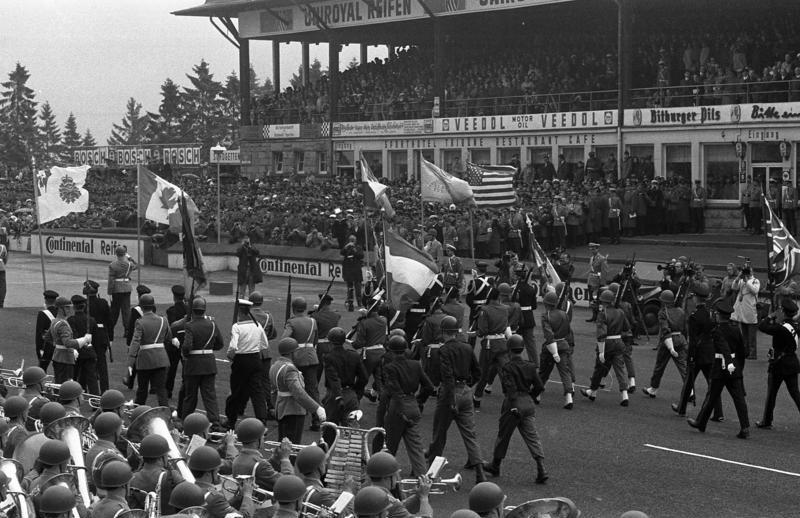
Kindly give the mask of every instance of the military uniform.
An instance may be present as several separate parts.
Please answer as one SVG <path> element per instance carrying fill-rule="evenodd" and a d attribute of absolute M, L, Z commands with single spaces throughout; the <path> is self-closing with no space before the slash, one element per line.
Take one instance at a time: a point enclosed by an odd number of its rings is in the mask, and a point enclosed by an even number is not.
<path fill-rule="evenodd" d="M 798 373 L 800 373 L 800 363 L 796 353 L 797 349 L 798 333 L 800 333 L 800 325 L 790 317 L 780 324 L 768 317 L 760 321 L 758 326 L 759 330 L 772 336 L 772 352 L 768 370 L 767 393 L 763 416 L 762 420 L 757 424 L 760 428 L 771 427 L 773 420 L 773 414 L 777 396 L 780 386 L 785 383 L 788 392 L 800 412 L 800 390 L 798 390 Z"/>
<path fill-rule="evenodd" d="M 368 375 L 373 377 L 373 391 L 377 392 L 381 392 L 380 375 L 381 360 L 385 352 L 384 344 L 387 336 L 387 324 L 385 318 L 375 313 L 373 313 L 357 322 L 355 333 L 352 344 L 354 349 L 360 352 L 365 369 Z"/>
<path fill-rule="evenodd" d="M 304 386 L 304 379 L 298 368 L 293 364 L 291 359 L 282 356 L 277 358 L 270 368 L 270 380 L 273 391 L 276 395 L 276 412 L 278 423 L 278 439 L 286 437 L 294 444 L 301 444 L 304 423 L 306 413 L 315 413 L 319 405 L 307 393 Z"/>
<path fill-rule="evenodd" d="M 135 403 L 139 405 L 145 404 L 151 387 L 156 393 L 159 406 L 168 406 L 169 402 L 166 391 L 166 377 L 169 361 L 166 351 L 166 347 L 171 347 L 172 334 L 166 318 L 147 311 L 134 325 L 133 337 L 129 350 L 128 369 L 136 368 L 137 378 L 137 389 Z"/>
<path fill-rule="evenodd" d="M 623 404 L 627 406 L 627 379 L 625 375 L 623 355 L 625 346 L 621 336 L 630 329 L 630 324 L 621 309 L 606 305 L 599 313 L 597 318 L 596 333 L 598 344 L 598 352 L 603 354 L 604 360 L 598 357 L 600 361 L 596 364 L 590 383 L 590 391 L 598 391 L 604 373 L 609 367 L 613 367 L 623 399 Z"/>
<path fill-rule="evenodd" d="M 281 472 L 277 472 L 273 467 L 268 459 L 265 458 L 260 450 L 251 448 L 242 448 L 234 459 L 232 465 L 232 475 L 237 476 L 244 475 L 249 476 L 253 476 L 257 487 L 271 491 L 276 481 L 283 475 L 294 475 L 294 469 L 288 457 L 280 461 Z"/>
<path fill-rule="evenodd" d="M 49 332 L 51 324 L 55 319 L 57 311 L 54 305 L 50 305 L 46 309 L 39 311 L 37 315 L 35 337 L 36 356 L 39 362 L 39 366 L 46 371 L 52 360 L 54 349 L 52 336 Z"/>
<path fill-rule="evenodd" d="M 176 484 L 176 477 L 168 470 L 156 464 L 145 464 L 140 470 L 134 473 L 130 483 L 130 492 L 128 498 L 128 504 L 133 509 L 145 509 L 146 493 L 153 492 L 158 492 L 160 495 L 161 509 L 159 510 L 162 516 L 171 514 L 178 511 L 168 504 L 172 490 Z"/>
<path fill-rule="evenodd" d="M 118 514 L 130 510 L 127 501 L 123 497 L 115 495 L 107 495 L 90 506 L 91 518 L 116 518 Z"/>
<path fill-rule="evenodd" d="M 294 364 L 303 376 L 306 392 L 314 401 L 319 403 L 319 377 L 318 373 L 320 368 L 317 350 L 318 329 L 316 320 L 304 314 L 289 319 L 286 323 L 282 338 L 288 337 L 293 338 L 298 342 L 299 348 L 295 353 L 293 359 Z M 312 415 L 312 424 L 318 427 L 319 423 L 317 415 Z"/>
<path fill-rule="evenodd" d="M 571 351 L 568 339 L 571 333 L 571 318 L 566 312 L 556 308 L 546 309 L 541 317 L 543 336 L 543 344 L 538 372 L 542 383 L 546 384 L 554 367 L 557 368 L 565 396 L 574 393 L 570 358 Z M 554 348 L 559 358 L 559 363 L 555 362 L 551 349 Z"/>
<path fill-rule="evenodd" d="M 202 481 L 197 481 L 196 485 L 202 489 L 204 493 L 205 508 L 209 518 L 227 518 L 225 517 L 232 514 L 243 515 L 247 518 L 247 514 L 240 512 L 229 504 L 225 496 L 215 485 Z"/>
<path fill-rule="evenodd" d="M 472 280 L 468 283 L 466 298 L 466 302 L 470 309 L 470 320 L 473 321 L 477 318 L 477 309 L 488 302 L 487 298 L 491 287 L 491 283 L 485 271 L 474 276 Z"/>
<path fill-rule="evenodd" d="M 685 313 L 681 308 L 673 307 L 662 307 L 658 312 L 659 326 L 659 343 L 656 360 L 649 388 L 659 389 L 661 379 L 668 363 L 672 359 L 676 366 L 683 382 L 686 377 L 688 346 L 683 334 L 685 327 Z M 668 339 L 671 339 L 674 349 L 678 354 L 674 358 L 666 344 Z"/>
<path fill-rule="evenodd" d="M 498 371 L 508 360 L 508 351 L 506 345 L 507 338 L 505 333 L 508 327 L 508 308 L 497 300 L 493 300 L 480 307 L 477 318 L 476 326 L 481 345 L 480 357 L 481 377 L 476 386 L 474 396 L 477 401 L 481 400 L 485 388 L 493 373 Z"/>
<path fill-rule="evenodd" d="M 181 358 L 180 349 L 175 347 L 167 346 L 167 353 L 170 364 L 168 369 L 166 381 L 165 385 L 167 390 L 168 398 L 171 398 L 173 391 L 178 368 L 181 362 Z M 188 311 L 186 304 L 183 300 L 178 300 L 166 310 L 166 316 L 170 326 L 186 316 Z"/>
<path fill-rule="evenodd" d="M 3 457 L 10 459 L 13 458 L 15 447 L 31 434 L 28 432 L 23 424 L 12 424 L 8 430 L 3 433 L 2 443 L 3 447 Z"/>
<path fill-rule="evenodd" d="M 185 340 L 185 327 L 191 314 L 186 316 L 171 324 L 170 328 L 173 339 L 177 339 L 178 345 L 174 345 L 174 343 L 166 344 L 168 350 L 173 349 L 181 356 L 181 360 L 179 363 L 183 364 L 183 359 L 181 353 L 183 344 Z M 176 410 L 179 416 L 183 415 L 182 409 L 185 397 L 186 380 L 182 373 L 183 379 L 178 393 Z M 170 353 L 168 351 L 168 357 L 170 357 Z M 168 398 L 170 395 L 168 390 L 168 392 Z"/>
<path fill-rule="evenodd" d="M 587 280 L 588 297 L 593 311 L 592 317 L 589 321 L 595 321 L 599 307 L 599 295 L 601 286 L 605 284 L 608 272 L 607 258 L 598 252 L 594 252 L 589 260 L 589 270 Z"/>
<path fill-rule="evenodd" d="M 263 309 L 260 305 L 255 305 L 250 309 L 250 314 L 260 325 L 264 330 L 269 341 L 277 337 L 277 331 L 275 330 L 274 321 L 271 314 Z M 270 396 L 272 391 L 270 386 L 269 373 L 271 363 L 276 354 L 270 348 L 267 355 L 262 357 L 262 374 L 263 391 L 266 397 L 268 411 L 274 412 L 274 402 Z"/>
<path fill-rule="evenodd" d="M 252 402 L 255 417 L 263 422 L 267 420 L 266 395 L 263 380 L 264 376 L 262 358 L 268 355 L 268 341 L 264 330 L 257 322 L 250 318 L 240 316 L 240 320 L 232 325 L 231 336 L 228 351 L 228 357 L 231 361 L 230 382 L 230 393 L 226 399 L 225 411 L 228 421 L 228 427 L 233 429 L 239 415 L 243 413 L 247 405 L 248 399 Z"/>
<path fill-rule="evenodd" d="M 108 301 L 95 294 L 88 294 L 87 301 L 89 314 L 93 317 L 96 323 L 96 328 L 92 338 L 93 347 L 97 356 L 97 376 L 99 384 L 99 393 L 105 392 L 109 387 L 107 355 L 111 347 L 111 339 L 109 334 L 111 327 L 110 307 Z"/>
<path fill-rule="evenodd" d="M 316 322 L 318 331 L 317 354 L 320 366 L 318 370 L 318 380 L 325 369 L 325 360 L 327 355 L 331 349 L 331 345 L 327 337 L 328 332 L 333 328 L 338 326 L 342 315 L 330 309 L 330 304 L 325 304 L 317 310 L 311 316 Z"/>
<path fill-rule="evenodd" d="M 412 352 L 412 358 L 420 360 L 423 370 L 435 387 L 438 387 L 441 379 L 441 366 L 439 358 L 439 350 L 442 345 L 442 338 L 441 325 L 442 319 L 448 316 L 439 306 L 424 321 L 419 333 L 419 338 Z M 427 399 L 427 395 L 418 395 L 418 404 L 423 407 Z"/>
<path fill-rule="evenodd" d="M 401 438 L 404 442 L 411 465 L 412 472 L 416 477 L 424 474 L 426 470 L 420 426 L 421 414 L 415 396 L 418 391 L 432 393 L 433 389 L 431 382 L 422 370 L 421 363 L 399 355 L 393 361 L 385 366 L 385 376 L 389 400 L 385 421 L 387 434 L 386 439 L 386 446 L 389 453 L 396 455 Z"/>
<path fill-rule="evenodd" d="M 126 326 L 128 321 L 130 310 L 130 297 L 132 289 L 130 275 L 137 268 L 135 264 L 129 260 L 123 255 L 117 255 L 117 259 L 109 264 L 109 269 L 107 294 L 111 296 L 111 329 L 108 330 L 109 336 L 113 341 L 113 335 L 117 320 L 121 317 L 124 326 Z"/>
<path fill-rule="evenodd" d="M 469 307 L 455 298 L 453 298 L 441 305 L 442 311 L 446 314 L 454 317 L 458 321 L 460 328 L 458 340 L 466 342 L 468 338 L 467 332 L 469 328 Z"/>
<path fill-rule="evenodd" d="M 51 324 L 49 332 L 54 345 L 53 362 L 54 378 L 54 382 L 59 384 L 70 379 L 74 379 L 74 369 L 76 358 L 76 354 L 81 347 L 75 338 L 72 329 L 66 319 L 60 318 L 56 318 Z"/>
<path fill-rule="evenodd" d="M 514 286 L 511 299 L 514 302 L 518 303 L 520 307 L 520 315 L 517 332 L 524 339 L 525 349 L 529 361 L 533 362 L 538 368 L 539 354 L 536 345 L 534 332 L 536 325 L 534 312 L 537 308 L 538 287 L 532 285 L 524 278 L 518 280 Z"/>
<path fill-rule="evenodd" d="M 83 336 L 88 333 L 92 335 L 92 344 L 79 349 L 79 354 L 75 364 L 74 379 L 79 382 L 86 393 L 93 394 L 100 394 L 97 369 L 97 354 L 94 346 L 95 342 L 95 336 L 99 335 L 98 324 L 94 318 L 88 317 L 86 313 L 80 311 L 66 319 L 73 331 L 73 336 Z"/>
<path fill-rule="evenodd" d="M 199 389 L 207 416 L 212 425 L 219 424 L 219 417 L 215 385 L 217 369 L 214 351 L 220 350 L 224 345 L 220 330 L 214 321 L 208 317 L 194 315 L 191 321 L 185 324 L 185 330 L 184 341 L 181 347 L 184 361 L 183 373 L 185 394 L 182 418 L 194 412 L 197 404 L 197 394 Z"/>
<path fill-rule="evenodd" d="M 685 415 L 686 407 L 694 391 L 697 375 L 702 373 L 710 386 L 712 369 L 719 363 L 716 350 L 719 344 L 715 344 L 715 338 L 713 334 L 715 325 L 705 303 L 700 303 L 689 317 L 688 322 L 688 335 L 689 335 L 687 356 L 688 360 L 686 376 L 683 385 L 679 402 L 676 410 L 679 415 Z M 715 420 L 721 420 L 723 415 L 721 401 L 717 397 L 714 413 Z"/>
<path fill-rule="evenodd" d="M 140 306 L 136 304 L 130 311 L 127 325 L 125 327 L 125 331 L 126 345 L 130 347 L 133 337 L 135 327 L 135 323 L 143 316 L 144 312 Z"/>
<path fill-rule="evenodd" d="M 328 353 L 325 363 L 325 377 L 326 395 L 323 401 L 328 420 L 339 425 L 348 425 L 346 418 L 349 413 L 359 408 L 359 402 L 369 378 L 359 353 L 346 349 L 341 345 L 334 345 L 332 350 Z"/>

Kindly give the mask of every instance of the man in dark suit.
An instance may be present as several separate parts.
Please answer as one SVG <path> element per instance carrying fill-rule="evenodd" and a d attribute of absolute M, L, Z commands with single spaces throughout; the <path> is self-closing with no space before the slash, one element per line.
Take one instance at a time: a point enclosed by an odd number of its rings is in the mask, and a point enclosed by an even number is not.
<path fill-rule="evenodd" d="M 217 370 L 214 352 L 223 348 L 224 344 L 220 330 L 213 319 L 205 315 L 206 309 L 206 302 L 203 298 L 197 297 L 191 302 L 192 318 L 185 326 L 184 342 L 181 347 L 184 361 L 183 373 L 185 393 L 181 419 L 194 412 L 197 405 L 198 391 L 201 395 L 208 419 L 212 424 L 212 430 L 221 431 L 215 385 Z"/>
<path fill-rule="evenodd" d="M 87 296 L 88 302 L 88 313 L 96 322 L 96 331 L 93 337 L 93 344 L 97 357 L 97 375 L 100 393 L 105 392 L 109 387 L 107 358 L 113 362 L 113 354 L 111 350 L 111 342 L 109 338 L 108 331 L 111 326 L 110 307 L 107 300 L 99 296 L 99 283 L 92 280 L 87 280 L 84 284 L 83 293 Z"/>
<path fill-rule="evenodd" d="M 768 391 L 762 420 L 756 422 L 756 427 L 764 429 L 772 429 L 773 416 L 778 390 L 784 382 L 790 395 L 800 412 L 800 392 L 798 388 L 798 374 L 800 370 L 800 363 L 796 354 L 797 346 L 797 338 L 800 326 L 794 319 L 798 311 L 798 306 L 794 301 L 788 298 L 783 298 L 781 305 L 777 310 L 760 321 L 758 326 L 759 330 L 772 336 L 772 347 L 768 371 Z"/>
<path fill-rule="evenodd" d="M 241 246 L 237 249 L 236 254 L 239 260 L 237 270 L 237 281 L 239 293 L 241 297 L 248 295 L 254 290 L 255 284 L 262 283 L 263 277 L 258 263 L 259 257 L 259 251 L 251 245 L 250 238 L 246 235 L 242 240 Z"/>
<path fill-rule="evenodd" d="M 171 289 L 173 296 L 173 305 L 166 310 L 166 314 L 167 320 L 170 326 L 187 315 L 187 309 L 185 299 L 185 287 L 182 285 L 174 285 Z M 167 397 L 171 399 L 178 367 L 181 362 L 181 356 L 179 348 L 169 345 L 167 345 L 167 353 L 170 364 L 167 372 L 166 383 Z"/>

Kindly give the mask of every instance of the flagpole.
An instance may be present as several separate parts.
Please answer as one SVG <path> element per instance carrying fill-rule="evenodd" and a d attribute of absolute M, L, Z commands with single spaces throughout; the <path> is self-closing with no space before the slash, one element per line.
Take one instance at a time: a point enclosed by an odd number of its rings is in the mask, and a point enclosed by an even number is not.
<path fill-rule="evenodd" d="M 363 209 L 364 225 L 364 231 L 365 245 L 364 249 L 367 256 L 367 261 L 368 267 L 370 263 L 369 256 L 369 247 L 368 226 L 369 226 L 367 210 L 365 203 L 362 208 Z"/>
<path fill-rule="evenodd" d="M 773 224 L 773 218 L 777 216 L 771 211 L 771 207 L 767 205 L 769 203 L 765 194 L 769 192 L 765 190 L 762 194 L 762 221 L 764 221 L 765 249 L 766 258 L 767 278 L 768 283 L 767 288 L 771 295 L 771 303 L 773 308 L 775 305 L 776 297 L 772 267 L 770 259 L 770 252 L 772 249 L 771 237 Z M 788 228 L 786 232 L 788 233 Z"/>
<path fill-rule="evenodd" d="M 385 258 L 386 256 L 385 250 L 386 244 L 386 231 L 385 218 L 382 218 L 382 230 L 384 238 L 384 259 L 383 268 L 385 279 L 386 287 L 385 285 L 386 293 L 386 297 L 387 303 L 391 303 L 391 295 L 390 282 Z"/>
<path fill-rule="evenodd" d="M 468 208 L 469 216 L 469 222 L 470 240 L 470 244 L 471 256 L 474 263 L 475 259 L 475 251 L 474 234 L 473 211 L 472 207 Z"/>
<path fill-rule="evenodd" d="M 35 162 L 35 158 L 31 155 L 31 168 L 33 181 L 36 209 L 37 232 L 40 250 L 40 260 L 43 286 L 43 290 L 47 291 L 46 275 L 44 257 L 44 250 L 42 232 L 40 219 L 39 196 L 40 189 L 38 188 Z"/>
<path fill-rule="evenodd" d="M 137 165 L 137 264 L 137 284 L 141 284 L 141 270 L 142 266 L 141 255 L 141 228 L 142 224 L 141 209 L 141 185 L 140 181 L 141 175 L 141 165 Z"/>

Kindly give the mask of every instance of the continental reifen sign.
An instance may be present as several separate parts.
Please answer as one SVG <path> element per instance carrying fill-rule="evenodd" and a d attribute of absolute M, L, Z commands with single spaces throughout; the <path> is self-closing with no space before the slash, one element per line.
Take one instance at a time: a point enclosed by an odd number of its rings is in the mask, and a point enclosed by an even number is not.
<path fill-rule="evenodd" d="M 119 239 L 111 236 L 105 237 L 82 236 L 42 233 L 43 254 L 38 237 L 34 236 L 31 240 L 31 255 L 42 255 L 46 257 L 64 257 L 99 260 L 111 260 L 115 258 L 115 249 L 119 246 L 126 246 L 131 255 L 136 259 L 137 251 L 136 239 Z"/>
<path fill-rule="evenodd" d="M 321 260 L 309 260 L 282 258 L 262 257 L 259 261 L 259 266 L 263 275 L 299 278 L 317 280 L 330 281 L 331 277 L 335 277 L 337 281 L 342 281 L 342 270 L 341 263 L 337 262 Z"/>

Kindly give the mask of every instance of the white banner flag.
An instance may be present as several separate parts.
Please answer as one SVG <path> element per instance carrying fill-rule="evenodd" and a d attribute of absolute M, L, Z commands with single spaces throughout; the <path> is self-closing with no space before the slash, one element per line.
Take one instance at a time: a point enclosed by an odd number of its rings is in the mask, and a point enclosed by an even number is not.
<path fill-rule="evenodd" d="M 51 221 L 75 212 L 83 213 L 88 209 L 89 199 L 89 193 L 84 187 L 86 176 L 90 166 L 85 165 L 78 167 L 53 167 L 48 171 L 38 171 L 37 176 L 37 184 L 38 192 L 37 196 L 38 216 L 39 224 Z"/>

